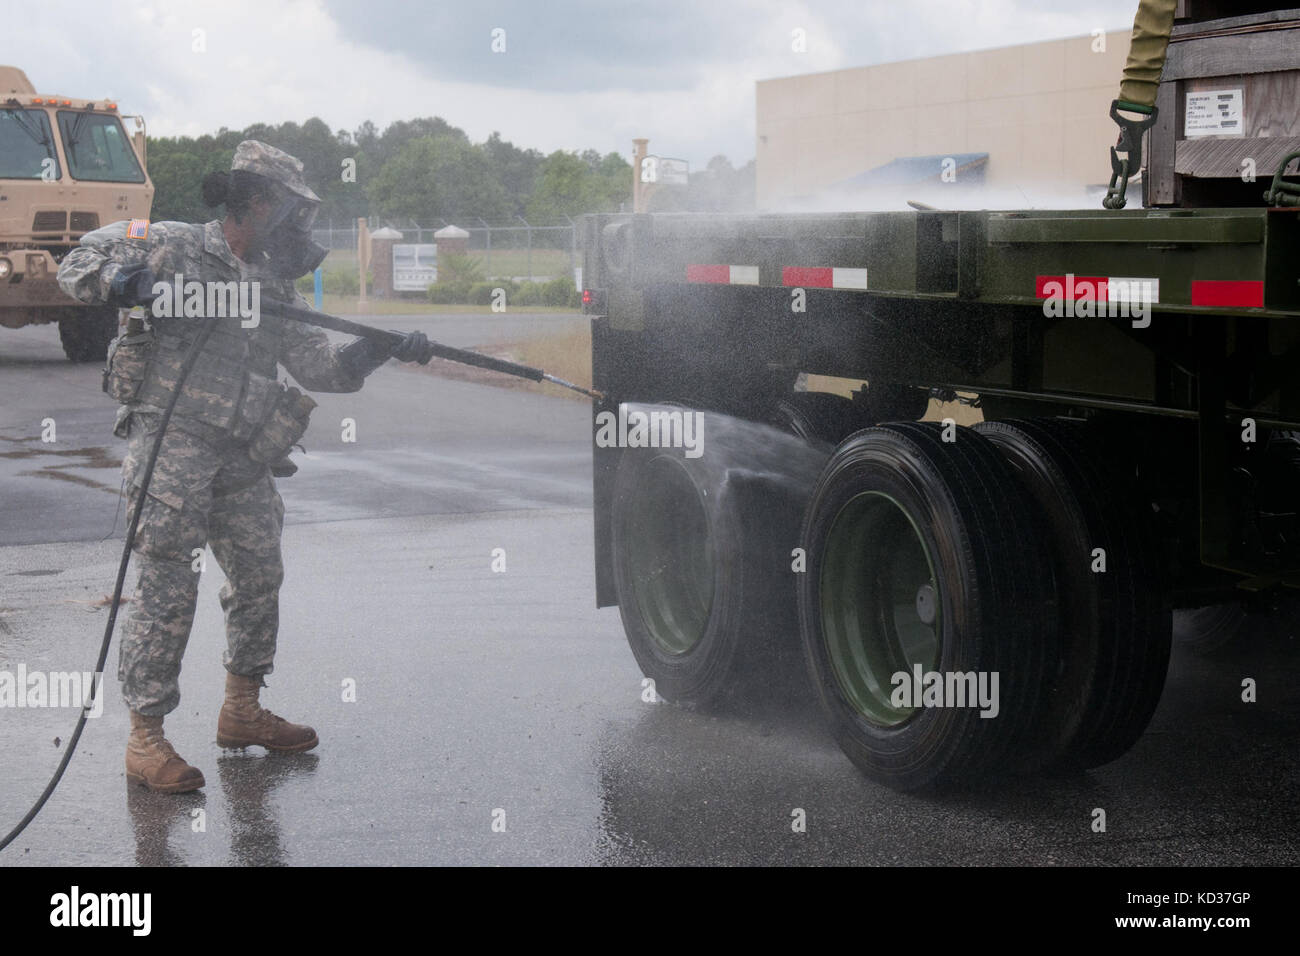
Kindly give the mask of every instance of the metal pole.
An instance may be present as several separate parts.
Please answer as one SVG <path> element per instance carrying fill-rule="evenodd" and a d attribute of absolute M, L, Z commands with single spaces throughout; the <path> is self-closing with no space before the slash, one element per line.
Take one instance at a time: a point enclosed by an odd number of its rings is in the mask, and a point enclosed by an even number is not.
<path fill-rule="evenodd" d="M 570 231 L 570 275 L 576 277 L 576 225 L 571 218 L 564 214 L 565 218 L 568 223 Z"/>
<path fill-rule="evenodd" d="M 648 154 L 648 138 L 633 138 L 634 147 L 633 162 L 633 213 L 640 213 L 645 212 L 645 200 L 644 189 L 641 179 L 641 162 Z"/>
<path fill-rule="evenodd" d="M 519 220 L 523 223 L 526 229 L 527 258 L 528 281 L 533 282 L 532 255 L 532 232 L 531 227 L 522 216 L 518 216 Z"/>

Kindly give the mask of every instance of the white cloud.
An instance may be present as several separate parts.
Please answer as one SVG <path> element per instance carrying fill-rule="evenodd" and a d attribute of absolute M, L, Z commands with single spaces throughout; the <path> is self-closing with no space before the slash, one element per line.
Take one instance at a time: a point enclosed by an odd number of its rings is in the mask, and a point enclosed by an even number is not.
<path fill-rule="evenodd" d="M 610 65 L 609 85 L 583 91 L 555 91 L 490 85 L 488 71 L 495 68 L 485 37 L 482 64 L 460 79 L 443 79 L 412 55 L 351 39 L 320 0 L 201 0 L 144 4 L 127 0 L 103 0 L 83 33 L 70 32 L 58 4 L 0 40 L 0 61 L 23 66 L 40 89 L 69 95 L 118 97 L 124 110 L 145 114 L 152 134 L 192 134 L 319 116 L 334 129 L 353 129 L 368 118 L 381 128 L 393 120 L 438 114 L 480 141 L 495 130 L 518 145 L 543 149 L 590 147 L 629 154 L 633 135 L 650 136 L 653 151 L 688 158 L 698 166 L 720 151 L 740 163 L 753 155 L 754 83 L 756 79 L 1086 33 L 1095 27 L 1116 27 L 1117 11 L 1135 6 L 1135 0 L 1103 0 L 1084 10 L 1073 4 L 1031 4 L 1024 0 L 910 0 L 906 3 L 791 3 L 780 0 L 715 0 L 732 6 L 735 33 L 711 38 L 710 55 L 690 64 L 695 83 L 690 90 L 628 89 L 615 63 Z M 790 50 L 792 29 L 807 30 L 808 53 Z M 195 29 L 205 30 L 206 53 L 192 50 Z M 653 65 L 659 50 L 639 50 L 640 66 Z M 87 22 L 85 8 L 72 8 L 71 19 Z M 665 70 L 682 68 L 664 51 Z"/>

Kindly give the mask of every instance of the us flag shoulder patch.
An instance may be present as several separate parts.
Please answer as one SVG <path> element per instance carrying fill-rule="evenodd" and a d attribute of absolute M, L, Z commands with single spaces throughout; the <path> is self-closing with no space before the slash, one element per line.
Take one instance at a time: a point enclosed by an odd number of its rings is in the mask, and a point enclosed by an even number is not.
<path fill-rule="evenodd" d="M 148 234 L 150 224 L 148 219 L 131 219 L 127 229 L 127 237 L 131 239 L 146 239 Z"/>

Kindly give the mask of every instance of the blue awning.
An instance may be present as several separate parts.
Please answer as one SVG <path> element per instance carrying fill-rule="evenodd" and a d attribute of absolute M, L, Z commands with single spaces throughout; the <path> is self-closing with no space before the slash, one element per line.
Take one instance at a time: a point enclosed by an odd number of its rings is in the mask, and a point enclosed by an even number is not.
<path fill-rule="evenodd" d="M 931 181 L 940 182 L 946 159 L 955 162 L 956 183 L 972 184 L 982 181 L 984 169 L 988 159 L 988 153 L 952 153 L 926 156 L 902 157 L 839 182 L 834 186 L 854 188 L 886 186 L 905 186 Z"/>

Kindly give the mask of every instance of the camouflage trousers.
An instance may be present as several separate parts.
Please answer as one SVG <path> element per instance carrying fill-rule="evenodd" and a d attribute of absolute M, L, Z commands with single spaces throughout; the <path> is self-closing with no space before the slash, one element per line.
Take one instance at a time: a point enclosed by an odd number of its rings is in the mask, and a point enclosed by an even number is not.
<path fill-rule="evenodd" d="M 135 712 L 156 717 L 174 710 L 180 702 L 179 673 L 194 618 L 204 546 L 208 546 L 227 578 L 219 595 L 225 618 L 227 646 L 222 659 L 228 672 L 257 677 L 272 672 L 278 628 L 278 594 L 283 575 L 280 545 L 284 508 L 267 465 L 249 459 L 244 446 L 217 435 L 196 433 L 174 418 L 167 429 L 145 500 L 134 547 L 139 570 L 138 584 L 122 634 L 118 675 L 126 703 Z M 136 411 L 131 415 L 123 471 L 131 502 L 128 519 L 139 505 L 139 487 L 159 424 L 159 415 Z"/>

